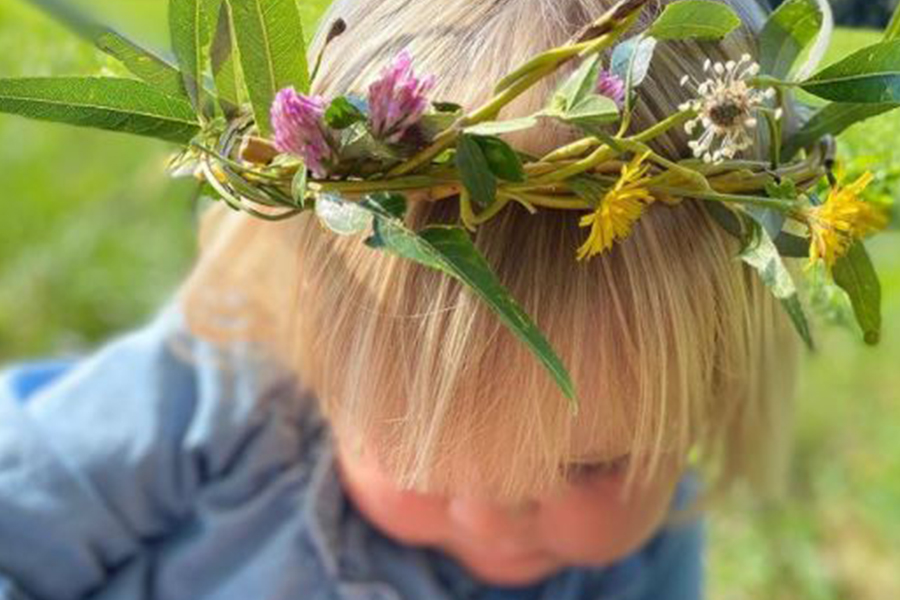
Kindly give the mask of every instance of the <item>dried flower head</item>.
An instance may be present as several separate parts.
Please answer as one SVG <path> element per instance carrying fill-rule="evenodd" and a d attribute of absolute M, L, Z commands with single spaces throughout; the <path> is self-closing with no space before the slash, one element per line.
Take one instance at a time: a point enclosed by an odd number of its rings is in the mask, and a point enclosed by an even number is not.
<path fill-rule="evenodd" d="M 866 172 L 854 182 L 846 186 L 837 185 L 831 191 L 825 203 L 807 210 L 807 221 L 810 233 L 810 265 L 821 260 L 830 271 L 836 261 L 847 253 L 854 242 L 885 228 L 888 222 L 888 215 L 881 205 L 865 201 L 859 197 L 874 178 L 871 172 Z"/>
<path fill-rule="evenodd" d="M 417 78 L 412 70 L 412 58 L 408 51 L 404 50 L 381 73 L 380 77 L 370 85 L 368 95 L 372 133 L 376 138 L 392 143 L 398 142 L 410 127 L 416 124 L 428 107 L 427 95 L 435 85 L 435 76 L 429 76 L 423 79 Z"/>
<path fill-rule="evenodd" d="M 774 97 L 775 89 L 760 90 L 749 86 L 747 81 L 759 73 L 760 66 L 751 60 L 750 55 L 744 54 L 738 62 L 712 63 L 708 58 L 704 65 L 704 71 L 710 73 L 710 78 L 698 84 L 691 76 L 685 75 L 681 80 L 681 86 L 691 85 L 698 97 L 681 105 L 680 110 L 695 110 L 698 116 L 685 124 L 685 131 L 691 136 L 702 123 L 703 131 L 699 138 L 689 143 L 695 157 L 703 158 L 705 162 L 714 163 L 733 158 L 738 153 L 752 146 L 754 141 L 749 132 L 758 126 L 756 113 L 764 108 L 765 101 Z M 780 109 L 774 112 L 777 119 L 781 117 Z"/>
<path fill-rule="evenodd" d="M 634 156 L 629 163 L 623 165 L 619 179 L 613 187 L 605 194 L 596 210 L 582 217 L 579 223 L 581 227 L 592 227 L 588 238 L 578 250 L 577 259 L 582 260 L 604 252 L 610 249 L 615 241 L 627 238 L 630 234 L 636 221 L 642 216 L 645 206 L 655 200 L 646 187 L 649 179 L 646 175 L 650 166 L 644 163 L 649 153 Z"/>
<path fill-rule="evenodd" d="M 336 142 L 331 131 L 323 121 L 328 102 L 321 96 L 309 96 L 297 93 L 293 87 L 280 90 L 273 103 L 271 114 L 275 146 L 279 151 L 292 154 L 302 158 L 315 177 L 321 178 L 327 176 L 328 171 L 336 162 Z"/>
<path fill-rule="evenodd" d="M 599 75 L 596 87 L 596 92 L 601 95 L 612 99 L 621 108 L 625 102 L 626 84 L 618 75 L 606 70 L 602 70 Z"/>

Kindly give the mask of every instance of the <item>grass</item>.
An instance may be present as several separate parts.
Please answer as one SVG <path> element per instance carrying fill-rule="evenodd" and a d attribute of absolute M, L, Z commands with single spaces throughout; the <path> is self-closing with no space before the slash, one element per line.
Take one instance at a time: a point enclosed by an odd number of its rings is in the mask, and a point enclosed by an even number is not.
<path fill-rule="evenodd" d="M 88 348 L 150 315 L 184 275 L 193 259 L 195 215 L 192 183 L 168 180 L 160 174 L 171 147 L 151 141 L 0 116 L 0 192 L 3 204 L 0 247 L 0 363 Z M 818 332 L 823 351 L 806 359 L 799 397 L 795 459 L 789 498 L 777 507 L 762 506 L 740 496 L 711 515 L 710 597 L 723 600 L 755 599 L 874 600 L 900 597 L 900 512 L 900 436 L 896 435 L 900 406 L 900 252 L 899 236 L 887 236 L 870 246 L 883 280 L 886 328 L 883 343 L 878 349 L 863 347 L 851 332 L 827 327 Z M 0 3 L 0 76 L 97 73 L 111 66 L 93 50 L 18 0 Z M 847 166 L 851 172 L 867 167 L 875 154 L 894 166 L 878 172 L 882 193 L 896 195 L 900 185 L 900 116 L 895 114 L 852 128 L 841 140 L 852 157 Z M 106 18 L 159 47 L 165 46 L 165 3 L 158 0 L 92 0 Z M 830 54 L 830 61 L 876 39 L 874 32 L 840 30 Z M 307 4 L 306 24 L 311 26 L 317 14 L 315 4 Z"/>

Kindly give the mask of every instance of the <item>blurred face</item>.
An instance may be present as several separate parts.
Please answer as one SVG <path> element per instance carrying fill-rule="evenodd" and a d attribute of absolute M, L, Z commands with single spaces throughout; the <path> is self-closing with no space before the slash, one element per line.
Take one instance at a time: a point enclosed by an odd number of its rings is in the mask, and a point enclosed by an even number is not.
<path fill-rule="evenodd" d="M 371 451 L 352 454 L 338 443 L 339 472 L 349 496 L 362 514 L 386 535 L 404 544 L 437 548 L 457 560 L 476 578 L 488 584 L 514 586 L 531 584 L 569 566 L 602 566 L 628 555 L 649 539 L 666 514 L 680 471 L 674 461 L 660 468 L 660 476 L 649 486 L 635 486 L 629 499 L 622 498 L 627 456 L 574 465 L 560 465 L 571 475 L 563 488 L 553 493 L 516 503 L 499 503 L 475 494 L 463 493 L 447 496 L 399 489 L 383 470 Z"/>

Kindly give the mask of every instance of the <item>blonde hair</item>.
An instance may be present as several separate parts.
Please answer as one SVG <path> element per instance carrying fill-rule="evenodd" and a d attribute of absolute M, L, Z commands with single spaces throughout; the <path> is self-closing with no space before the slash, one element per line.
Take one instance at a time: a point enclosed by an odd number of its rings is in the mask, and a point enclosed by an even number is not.
<path fill-rule="evenodd" d="M 561 481 L 560 464 L 571 459 L 574 447 L 589 446 L 601 456 L 629 452 L 649 481 L 665 456 L 686 457 L 706 469 L 714 488 L 746 479 L 758 490 L 775 490 L 782 479 L 785 434 L 788 429 L 798 346 L 782 310 L 750 269 L 735 258 L 739 244 L 716 225 L 701 204 L 687 201 L 675 207 L 653 204 L 625 242 L 589 262 L 575 262 L 575 250 L 585 235 L 574 212 L 543 211 L 533 215 L 514 205 L 480 228 L 473 238 L 501 279 L 545 333 L 571 371 L 583 406 L 577 417 L 541 366 L 474 295 L 449 277 L 365 246 L 360 236 L 340 237 L 323 230 L 309 213 L 275 225 L 214 205 L 202 218 L 199 262 L 179 293 L 189 323 L 197 333 L 211 339 L 256 338 L 318 397 L 322 411 L 339 435 L 377 440 L 384 463 L 405 487 L 445 492 L 479 486 L 505 497 L 519 497 L 551 488 Z M 411 49 L 418 73 L 436 73 L 439 84 L 433 96 L 473 107 L 487 99 L 492 82 L 534 54 L 561 43 L 612 4 L 611 0 L 337 0 L 326 14 L 309 52 L 317 55 L 329 24 L 340 16 L 349 29 L 328 48 L 313 92 L 327 95 L 360 92 L 401 48 Z M 731 0 L 746 25 L 722 43 L 662 43 L 643 87 L 634 125 L 640 129 L 672 113 L 688 94 L 677 82 L 685 72 L 701 78 L 703 62 L 756 53 L 753 36 L 765 14 L 755 1 Z M 507 137 L 517 147 L 537 154 L 573 138 L 573 131 L 550 125 Z M 457 220 L 455 201 L 412 203 L 407 220 L 413 226 Z M 558 77 L 518 99 L 502 114 L 509 117 L 529 114 L 544 104 Z M 658 144 L 671 157 L 686 156 L 684 132 L 679 131 Z M 666 3 L 651 3 L 644 22 Z"/>

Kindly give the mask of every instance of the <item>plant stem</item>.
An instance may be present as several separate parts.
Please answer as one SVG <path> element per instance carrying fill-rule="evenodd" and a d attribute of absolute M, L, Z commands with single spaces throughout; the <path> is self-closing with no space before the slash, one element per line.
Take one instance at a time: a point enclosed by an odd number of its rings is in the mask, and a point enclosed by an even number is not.
<path fill-rule="evenodd" d="M 543 185 L 562 181 L 570 177 L 580 174 L 593 168 L 601 163 L 614 157 L 617 155 L 616 151 L 605 145 L 602 145 L 585 158 L 569 165 L 536 178 L 528 185 Z"/>
<path fill-rule="evenodd" d="M 685 123 L 697 114 L 693 111 L 688 110 L 674 114 L 644 131 L 625 139 L 626 142 L 648 142 L 676 127 Z M 595 147 L 602 144 L 601 140 L 593 136 L 581 139 L 555 150 L 541 158 L 541 162 L 554 162 L 571 159 L 582 154 Z"/>
<path fill-rule="evenodd" d="M 570 199 L 531 193 L 524 191 L 516 191 L 514 192 L 504 192 L 504 193 L 526 201 L 531 205 L 546 208 L 568 210 L 586 210 L 592 207 L 583 200 L 574 197 Z"/>
<path fill-rule="evenodd" d="M 352 181 L 336 181 L 326 180 L 309 182 L 309 187 L 317 191 L 328 191 L 354 193 L 366 193 L 382 191 L 421 189 L 433 188 L 437 186 L 447 184 L 448 181 L 436 179 L 430 176 L 422 175 L 386 180 Z"/>
<path fill-rule="evenodd" d="M 793 210 L 797 207 L 797 203 L 794 201 L 765 197 L 749 196 L 729 194 L 724 194 L 716 192 L 707 192 L 664 186 L 652 185 L 648 185 L 648 189 L 652 191 L 657 191 L 674 196 L 691 198 L 708 201 L 713 201 L 747 205 L 751 205 L 771 208 L 785 212 Z"/>
<path fill-rule="evenodd" d="M 685 110 L 674 114 L 661 121 L 640 133 L 628 138 L 630 141 L 647 142 L 652 140 L 667 132 L 673 128 L 682 125 L 696 116 L 696 112 L 692 110 Z"/>
<path fill-rule="evenodd" d="M 592 136 L 583 138 L 553 151 L 541 158 L 541 162 L 554 162 L 571 159 L 582 155 L 589 150 L 603 143 L 597 138 Z"/>
<path fill-rule="evenodd" d="M 449 128 L 440 133 L 430 145 L 405 162 L 397 166 L 387 174 L 387 178 L 397 177 L 411 172 L 432 159 L 445 149 L 453 145 L 464 127 L 470 126 L 496 117 L 501 110 L 538 82 L 556 71 L 564 64 L 576 56 L 584 57 L 601 52 L 610 47 L 634 24 L 640 11 L 636 9 L 606 32 L 587 42 L 581 42 L 549 51 L 543 58 L 533 59 L 529 65 L 530 71 L 522 67 L 514 74 L 522 73 L 514 83 L 511 77 L 508 85 L 486 103 L 468 115 L 461 118 Z M 605 25 L 604 19 L 610 20 L 614 18 L 612 10 L 598 21 L 598 26 Z M 547 58 L 548 53 L 553 60 Z"/>

